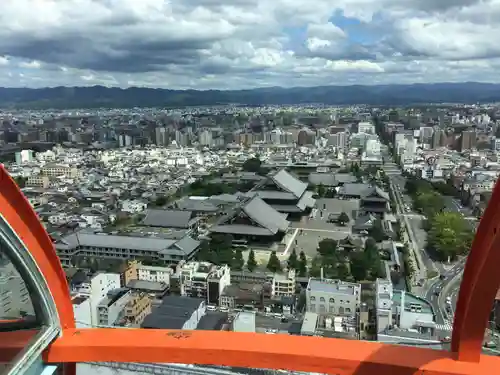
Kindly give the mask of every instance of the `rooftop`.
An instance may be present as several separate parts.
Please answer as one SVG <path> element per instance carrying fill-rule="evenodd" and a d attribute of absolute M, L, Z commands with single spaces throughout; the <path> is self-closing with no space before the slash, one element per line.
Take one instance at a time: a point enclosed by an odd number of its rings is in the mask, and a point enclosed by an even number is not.
<path fill-rule="evenodd" d="M 422 313 L 427 313 L 432 314 L 433 312 L 432 307 L 429 302 L 424 299 L 407 292 L 404 292 L 404 306 L 406 310 L 410 310 L 410 305 L 419 305 L 422 309 Z M 403 292 L 399 290 L 394 290 L 392 299 L 394 303 L 400 306 L 402 298 Z"/>
<path fill-rule="evenodd" d="M 237 332 L 254 332 L 255 334 L 255 313 L 251 312 L 244 311 L 238 313 L 233 322 L 233 330 Z"/>
<path fill-rule="evenodd" d="M 339 280 L 323 279 L 316 279 L 310 278 L 307 289 L 313 292 L 331 293 L 334 294 L 350 295 L 354 295 L 356 291 L 360 291 L 362 285 L 352 283 L 344 282 Z"/>

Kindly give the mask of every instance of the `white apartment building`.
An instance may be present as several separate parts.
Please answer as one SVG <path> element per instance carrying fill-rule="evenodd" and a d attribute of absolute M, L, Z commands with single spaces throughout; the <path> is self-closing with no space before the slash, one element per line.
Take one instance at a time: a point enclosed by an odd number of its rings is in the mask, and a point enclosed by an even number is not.
<path fill-rule="evenodd" d="M 170 285 L 170 276 L 172 273 L 172 269 L 168 267 L 150 266 L 145 265 L 141 264 L 137 264 L 137 274 L 138 280 L 142 280 L 154 282 L 163 283 Z"/>
<path fill-rule="evenodd" d="M 125 311 L 125 307 L 132 298 L 132 291 L 123 288 L 109 291 L 106 297 L 100 301 L 97 307 L 98 313 L 98 324 L 101 326 L 112 326 L 119 321 L 120 318 L 124 318 Z"/>
<path fill-rule="evenodd" d="M 220 295 L 221 295 L 225 287 L 231 283 L 230 269 L 228 265 L 216 266 L 208 262 L 188 262 L 180 265 L 179 270 L 181 291 L 181 295 L 201 298 L 205 298 L 208 303 L 218 305 Z"/>
<path fill-rule="evenodd" d="M 330 279 L 322 279 L 310 278 L 308 284 L 306 291 L 306 311 L 316 313 L 320 315 L 338 315 L 343 316 L 350 315 L 354 315 L 360 305 L 361 293 L 361 284 L 353 283 Z"/>
<path fill-rule="evenodd" d="M 108 293 L 112 290 L 120 288 L 120 275 L 112 273 L 97 273 L 87 280 L 79 284 L 70 285 L 70 291 L 73 296 L 73 308 L 76 321 L 81 323 L 81 326 L 91 326 L 99 324 L 98 310 L 98 306 L 101 301 L 107 297 Z"/>
<path fill-rule="evenodd" d="M 378 333 L 382 332 L 393 325 L 392 307 L 393 303 L 392 299 L 393 297 L 393 288 L 391 280 L 381 279 L 376 279 L 376 311 L 377 331 Z"/>
<path fill-rule="evenodd" d="M 296 281 L 296 275 L 295 270 L 289 270 L 287 275 L 279 274 L 275 274 L 272 281 L 272 297 L 286 297 L 295 295 Z"/>

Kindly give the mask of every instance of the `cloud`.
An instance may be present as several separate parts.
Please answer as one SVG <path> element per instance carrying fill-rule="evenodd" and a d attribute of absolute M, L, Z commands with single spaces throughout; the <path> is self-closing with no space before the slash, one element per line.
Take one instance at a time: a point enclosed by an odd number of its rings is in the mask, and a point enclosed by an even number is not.
<path fill-rule="evenodd" d="M 3 0 L 0 15 L 0 85 L 38 87 L 64 85 L 89 85 L 144 86 L 204 89 L 248 88 L 260 86 L 295 86 L 450 81 L 499 81 L 500 49 L 494 38 L 500 31 L 500 0 L 322 0 L 140 0 Z"/>

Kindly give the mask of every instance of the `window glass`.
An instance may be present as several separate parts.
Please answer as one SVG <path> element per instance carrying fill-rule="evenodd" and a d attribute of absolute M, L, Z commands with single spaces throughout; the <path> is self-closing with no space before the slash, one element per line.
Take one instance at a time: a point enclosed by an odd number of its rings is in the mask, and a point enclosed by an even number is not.
<path fill-rule="evenodd" d="M 46 314 L 42 314 L 42 303 L 36 292 L 36 288 L 31 274 L 25 267 L 18 255 L 25 249 L 16 250 L 11 248 L 0 235 L 0 375 L 7 374 L 17 364 L 23 363 L 28 364 L 25 353 L 31 348 L 36 346 L 40 338 L 46 331 L 43 323 L 47 322 Z"/>
<path fill-rule="evenodd" d="M 16 268 L 9 259 L 4 249 L 5 249 L 3 245 L 0 249 L 0 321 L 21 319 L 35 316 L 34 308 L 26 284 Z"/>

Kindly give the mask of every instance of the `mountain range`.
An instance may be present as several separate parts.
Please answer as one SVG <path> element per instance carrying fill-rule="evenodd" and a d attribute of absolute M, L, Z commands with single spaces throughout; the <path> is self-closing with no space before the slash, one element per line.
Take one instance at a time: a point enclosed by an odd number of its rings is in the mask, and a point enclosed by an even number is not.
<path fill-rule="evenodd" d="M 115 108 L 146 107 L 174 107 L 237 104 L 242 105 L 270 105 L 320 103 L 334 105 L 365 104 L 382 106 L 389 105 L 402 105 L 432 103 L 481 103 L 500 102 L 500 84 L 467 82 L 461 83 L 412 84 L 402 85 L 368 85 L 305 87 L 285 88 L 278 87 L 243 90 L 176 90 L 132 87 L 125 89 L 99 86 L 85 87 L 60 87 L 31 89 L 27 88 L 0 88 L 0 108 L 31 108 L 35 109 L 56 108 L 96 108 L 100 107 Z"/>

